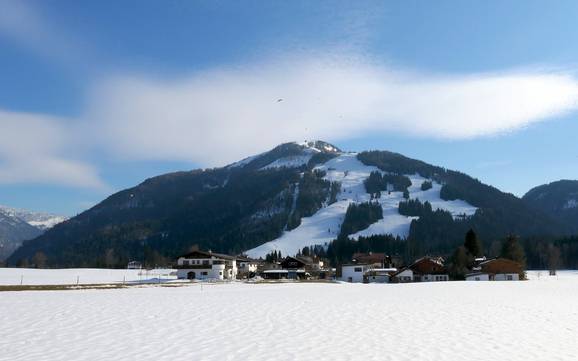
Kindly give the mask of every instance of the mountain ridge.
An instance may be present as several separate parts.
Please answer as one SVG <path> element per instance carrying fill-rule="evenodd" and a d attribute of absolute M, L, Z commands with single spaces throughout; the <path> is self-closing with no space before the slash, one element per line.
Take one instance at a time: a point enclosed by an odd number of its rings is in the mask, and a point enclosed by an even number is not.
<path fill-rule="evenodd" d="M 386 231 L 408 240 L 415 252 L 449 253 L 462 239 L 466 230 L 473 227 L 485 238 L 492 240 L 512 233 L 524 235 L 568 234 L 566 227 L 542 212 L 526 205 L 522 200 L 463 174 L 387 151 L 345 152 L 325 141 L 284 143 L 268 151 L 221 168 L 175 172 L 151 178 L 134 187 L 115 193 L 94 207 L 62 223 L 35 239 L 27 242 L 9 258 L 11 264 L 40 252 L 46 253 L 48 265 L 77 266 L 121 265 L 132 259 L 144 259 L 151 263 L 165 262 L 194 245 L 223 253 L 239 253 L 254 249 L 298 233 L 315 223 L 313 233 L 300 233 L 299 244 L 291 243 L 291 252 L 320 241 L 324 247 L 338 236 L 349 205 L 372 202 L 383 207 L 383 218 L 349 237 L 368 236 Z M 401 215 L 398 208 L 401 202 L 420 199 L 430 204 L 416 216 Z M 329 228 L 315 220 L 327 213 Z M 463 215 L 451 213 L 456 209 L 466 210 Z M 371 177 L 375 181 L 371 187 L 366 182 Z M 275 249 L 274 245 L 263 251 Z"/>

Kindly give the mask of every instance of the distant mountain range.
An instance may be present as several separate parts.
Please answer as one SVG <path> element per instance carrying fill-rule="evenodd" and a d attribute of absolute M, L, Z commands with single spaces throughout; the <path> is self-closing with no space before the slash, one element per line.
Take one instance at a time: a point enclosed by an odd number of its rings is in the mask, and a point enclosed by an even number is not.
<path fill-rule="evenodd" d="M 0 205 L 0 261 L 5 259 L 15 250 L 21 245 L 23 241 L 32 239 L 38 236 L 48 229 L 65 220 L 66 218 L 61 216 L 45 213 L 35 212 L 3 206 Z"/>
<path fill-rule="evenodd" d="M 12 264 L 24 259 L 30 260 L 38 251 L 44 253 L 49 266 L 106 266 L 125 265 L 130 260 L 145 260 L 148 264 L 166 262 L 195 245 L 201 248 L 224 253 L 245 253 L 253 257 L 263 257 L 275 249 L 285 255 L 294 254 L 304 247 L 319 245 L 325 247 L 338 237 L 358 239 L 374 236 L 391 235 L 407 242 L 413 254 L 449 254 L 461 243 L 467 230 L 473 228 L 487 244 L 511 234 L 524 236 L 567 235 L 575 231 L 575 222 L 533 200 L 530 193 L 522 199 L 485 184 L 467 175 L 387 151 L 345 152 L 333 145 L 322 141 L 282 144 L 269 151 L 245 159 L 225 167 L 172 173 L 148 179 L 138 186 L 118 192 L 81 214 L 55 226 L 33 240 L 27 241 L 7 261 Z M 561 208 L 573 206 L 572 200 L 567 199 Z"/>

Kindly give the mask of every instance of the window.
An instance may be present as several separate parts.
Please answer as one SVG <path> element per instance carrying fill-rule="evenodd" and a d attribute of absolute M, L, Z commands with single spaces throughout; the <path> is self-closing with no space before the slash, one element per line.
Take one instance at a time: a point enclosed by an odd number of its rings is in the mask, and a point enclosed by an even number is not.
<path fill-rule="evenodd" d="M 220 271 L 219 274 L 221 277 L 223 275 L 222 271 Z"/>
<path fill-rule="evenodd" d="M 511 275 L 507 275 L 507 280 L 511 281 L 512 279 L 513 281 L 513 276 Z"/>
<path fill-rule="evenodd" d="M 209 260 L 203 260 L 203 265 L 209 265 Z"/>
<path fill-rule="evenodd" d="M 189 260 L 184 260 L 183 263 L 183 265 L 188 266 L 189 264 Z"/>
<path fill-rule="evenodd" d="M 208 272 L 201 272 L 201 273 L 203 276 L 207 276 L 208 274 Z"/>
<path fill-rule="evenodd" d="M 362 268 L 360 267 L 355 267 L 354 270 L 354 272 L 362 272 Z"/>

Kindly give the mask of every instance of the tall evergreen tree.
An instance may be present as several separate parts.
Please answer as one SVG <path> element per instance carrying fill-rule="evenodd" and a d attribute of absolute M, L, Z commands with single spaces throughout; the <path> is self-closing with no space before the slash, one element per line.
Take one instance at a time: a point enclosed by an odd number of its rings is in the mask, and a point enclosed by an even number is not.
<path fill-rule="evenodd" d="M 515 261 L 519 263 L 525 270 L 526 266 L 526 259 L 525 252 L 523 248 L 518 241 L 517 237 L 513 235 L 509 235 L 506 239 L 503 244 L 502 248 L 501 257 Z"/>
<path fill-rule="evenodd" d="M 479 257 L 483 256 L 483 247 L 481 242 L 477 236 L 473 229 L 468 229 L 470 230 L 466 233 L 464 245 L 469 254 L 473 257 Z"/>

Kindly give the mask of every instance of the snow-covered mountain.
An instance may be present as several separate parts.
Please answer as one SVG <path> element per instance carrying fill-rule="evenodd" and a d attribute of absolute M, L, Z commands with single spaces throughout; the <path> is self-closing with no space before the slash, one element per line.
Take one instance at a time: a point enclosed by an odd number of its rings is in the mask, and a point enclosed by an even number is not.
<path fill-rule="evenodd" d="M 384 217 L 368 227 L 349 236 L 356 239 L 361 236 L 384 235 L 389 234 L 405 238 L 409 235 L 411 221 L 420 217 L 401 215 L 398 210 L 400 202 L 405 201 L 402 191 L 387 191 L 377 199 L 372 199 L 364 184 L 372 172 L 386 174 L 377 167 L 363 164 L 357 157 L 357 153 L 348 153 L 338 152 L 337 156 L 323 164 L 316 166 L 313 170 L 324 173 L 323 179 L 333 182 L 338 182 L 341 186 L 341 191 L 335 203 L 327 204 L 310 217 L 303 218 L 300 225 L 295 229 L 284 232 L 281 237 L 247 251 L 246 254 L 254 258 L 264 257 L 272 251 L 279 251 L 286 255 L 293 255 L 303 248 L 318 245 L 327 245 L 340 234 L 340 228 L 350 204 L 370 202 L 380 203 Z M 450 212 L 455 218 L 474 215 L 477 208 L 462 200 L 443 200 L 440 196 L 441 184 L 416 174 L 406 174 L 412 183 L 407 189 L 409 193 L 409 199 L 429 202 L 434 210 L 438 209 Z M 286 166 L 294 166 L 294 162 L 283 162 L 276 161 L 263 168 Z M 431 182 L 433 187 L 426 190 L 421 189 L 423 182 Z"/>
<path fill-rule="evenodd" d="M 43 233 L 44 231 L 65 220 L 65 217 L 44 213 L 34 212 L 3 206 L 0 205 L 0 261 L 5 259 L 25 241 L 36 237 Z"/>
<path fill-rule="evenodd" d="M 37 212 L 21 209 L 4 206 L 0 205 L 0 211 L 4 214 L 13 218 L 17 218 L 24 221 L 30 225 L 43 231 L 53 227 L 53 226 L 66 220 L 68 217 L 47 213 L 41 212 Z"/>
<path fill-rule="evenodd" d="M 130 259 L 174 257 L 196 245 L 202 248 L 225 253 L 247 253 L 254 257 L 261 257 L 275 249 L 286 255 L 294 254 L 305 246 L 317 245 L 326 246 L 338 237 L 357 240 L 361 237 L 391 235 L 401 240 L 410 239 L 414 251 L 441 254 L 453 251 L 469 228 L 474 228 L 481 238 L 491 241 L 512 233 L 523 235 L 565 234 L 568 230 L 555 220 L 510 194 L 504 193 L 467 175 L 387 151 L 346 152 L 324 141 L 307 141 L 282 144 L 272 149 L 221 168 L 176 172 L 148 179 L 138 186 L 116 193 L 90 209 L 28 242 L 11 256 L 10 263 L 33 256 L 35 252 L 42 251 L 47 257 L 47 264 L 53 266 L 95 266 L 105 264 L 123 265 Z"/>

